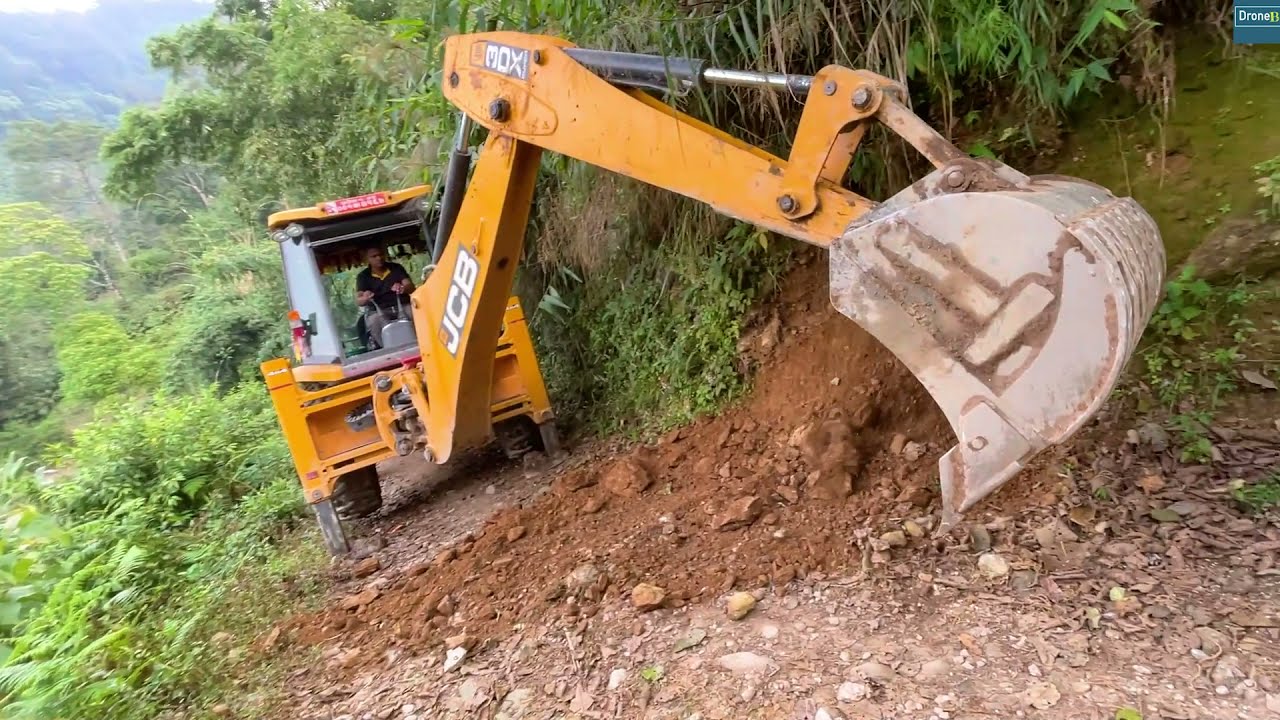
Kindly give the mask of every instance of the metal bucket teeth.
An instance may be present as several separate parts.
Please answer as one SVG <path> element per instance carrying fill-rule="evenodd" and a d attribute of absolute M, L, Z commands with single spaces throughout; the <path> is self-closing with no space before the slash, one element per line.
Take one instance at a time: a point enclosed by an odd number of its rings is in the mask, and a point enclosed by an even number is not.
<path fill-rule="evenodd" d="M 881 341 L 917 376 L 948 418 L 959 442 L 938 461 L 946 525 L 1010 479 L 1041 449 L 1065 441 L 1100 409 L 1133 352 L 1160 297 L 1165 271 L 1165 252 L 1155 221 L 1135 202 L 1083 181 L 1056 176 L 1026 177 L 1004 166 L 977 169 L 967 161 L 963 166 L 966 191 L 947 192 L 959 184 L 956 167 L 938 170 L 858 220 L 831 246 L 830 281 L 833 305 Z"/>

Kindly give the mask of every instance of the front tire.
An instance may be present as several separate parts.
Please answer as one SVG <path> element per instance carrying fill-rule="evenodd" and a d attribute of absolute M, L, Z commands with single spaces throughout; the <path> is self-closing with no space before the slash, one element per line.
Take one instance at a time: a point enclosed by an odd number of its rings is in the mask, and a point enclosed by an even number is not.
<path fill-rule="evenodd" d="M 376 466 L 370 465 L 343 475 L 336 481 L 331 500 L 335 511 L 341 519 L 346 520 L 368 516 L 381 508 L 383 504 L 382 493 Z"/>

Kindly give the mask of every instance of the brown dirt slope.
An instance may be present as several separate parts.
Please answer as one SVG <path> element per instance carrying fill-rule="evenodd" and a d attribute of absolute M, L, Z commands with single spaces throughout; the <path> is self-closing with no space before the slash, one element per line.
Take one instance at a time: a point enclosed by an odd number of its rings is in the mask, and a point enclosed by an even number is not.
<path fill-rule="evenodd" d="M 486 638 L 556 607 L 589 614 L 598 600 L 629 592 L 634 583 L 661 576 L 673 604 L 708 598 L 734 586 L 782 585 L 807 573 L 857 567 L 863 560 L 851 541 L 857 531 L 891 515 L 918 514 L 933 500 L 936 457 L 955 441 L 939 410 L 910 373 L 866 332 L 831 309 L 826 296 L 825 264 L 811 263 L 792 274 L 776 307 L 781 332 L 778 343 L 753 335 L 745 349 L 762 364 L 754 390 L 745 401 L 721 415 L 672 432 L 655 445 L 631 448 L 619 460 L 648 478 L 644 492 L 627 492 L 606 481 L 615 466 L 580 466 L 561 471 L 545 493 L 521 506 L 502 509 L 434 562 L 411 569 L 354 612 L 339 605 L 294 622 L 303 637 L 316 639 L 357 632 L 360 646 L 372 651 L 394 646 L 413 651 L 465 632 L 472 640 Z M 565 577 L 586 562 L 602 571 L 578 603 L 563 603 Z M 735 499 L 758 497 L 758 520 L 744 528 L 716 530 Z M 908 463 L 890 452 L 895 435 L 920 444 L 921 457 Z M 434 607 L 447 596 L 453 612 L 447 620 Z"/>

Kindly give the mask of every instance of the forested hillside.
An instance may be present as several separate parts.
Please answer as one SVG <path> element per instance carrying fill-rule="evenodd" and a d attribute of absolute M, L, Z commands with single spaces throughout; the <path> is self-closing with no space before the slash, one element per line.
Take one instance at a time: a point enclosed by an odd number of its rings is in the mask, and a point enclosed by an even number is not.
<path fill-rule="evenodd" d="M 212 12 L 211 4 L 189 0 L 105 0 L 88 12 L 26 13 L 0 13 L 0 136 L 6 123 L 17 120 L 76 120 L 108 125 L 128 106 L 158 100 L 165 89 L 166 77 L 151 67 L 145 47 L 147 39 Z"/>
<path fill-rule="evenodd" d="M 909 84 L 915 109 L 973 153 L 1031 160 L 1057 147 L 1074 114 L 1098 98 L 1160 116 L 1172 83 L 1170 23 L 1205 28 L 1222 3 L 1137 3 L 1130 0 L 966 0 L 954 3 L 835 0 L 761 0 L 687 3 L 676 0 L 548 0 L 469 2 L 450 0 L 223 0 L 215 6 L 117 1 L 86 15 L 0 22 L 0 120 L 14 121 L 2 145 L 14 202 L 0 205 L 0 391 L 0 449 L 14 454 L 0 472 L 0 500 L 7 512 L 0 547 L 0 718 L 200 717 L 224 692 L 241 655 L 210 639 L 230 634 L 245 642 L 282 612 L 306 602 L 323 565 L 257 365 L 287 351 L 286 303 L 277 248 L 262 233 L 265 214 L 280 207 L 439 179 L 441 138 L 451 137 L 456 118 L 438 89 L 443 37 L 482 26 L 543 30 L 595 47 L 704 56 L 719 66 L 808 73 L 832 62 L 871 68 Z M 738 347 L 746 317 L 786 269 L 793 244 L 670 196 L 548 154 L 544 161 L 518 289 L 525 300 L 558 415 L 580 432 L 652 432 L 718 409 L 748 386 Z M 784 155 L 800 105 L 748 89 L 678 99 L 684 109 Z M 882 135 L 871 140 L 850 171 L 854 186 L 877 198 L 906 183 L 918 164 Z M 138 54 L 142 37 L 197 18 L 148 42 L 151 73 Z M 164 79 L 177 88 L 158 104 L 127 107 L 156 96 Z"/>

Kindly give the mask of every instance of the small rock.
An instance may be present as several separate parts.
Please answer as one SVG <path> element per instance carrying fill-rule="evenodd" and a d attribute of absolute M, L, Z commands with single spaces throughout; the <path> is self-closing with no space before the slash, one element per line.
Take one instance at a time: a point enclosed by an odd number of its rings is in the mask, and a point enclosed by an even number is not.
<path fill-rule="evenodd" d="M 223 717 L 230 715 L 231 711 L 229 706 L 224 703 L 220 703 L 213 706 L 210 711 L 214 716 Z"/>
<path fill-rule="evenodd" d="M 918 523 L 909 519 L 903 525 L 904 531 L 911 537 L 917 539 L 923 538 L 925 534 L 925 529 Z"/>
<path fill-rule="evenodd" d="M 1042 682 L 1031 686 L 1023 693 L 1023 699 L 1026 704 L 1037 709 L 1047 709 L 1055 705 L 1061 699 L 1061 693 L 1052 683 Z"/>
<path fill-rule="evenodd" d="M 485 495 L 491 496 L 496 494 L 496 488 L 494 484 L 490 484 L 485 487 L 484 492 Z"/>
<path fill-rule="evenodd" d="M 447 672 L 459 666 L 467 654 L 467 650 L 463 647 L 457 647 L 447 651 L 443 665 L 443 670 Z"/>
<path fill-rule="evenodd" d="M 813 720 L 845 720 L 845 716 L 836 709 L 825 707 L 820 707 L 813 713 Z"/>
<path fill-rule="evenodd" d="M 764 501 L 757 496 L 744 496 L 735 500 L 721 513 L 715 516 L 712 521 L 712 527 L 721 531 L 729 531 L 748 526 L 760 517 L 764 509 Z"/>
<path fill-rule="evenodd" d="M 729 597 L 727 604 L 727 614 L 730 620 L 740 620 L 747 616 L 756 605 L 755 597 L 751 593 L 745 592 L 738 592 Z"/>
<path fill-rule="evenodd" d="M 356 564 L 352 569 L 352 575 L 357 578 L 363 578 L 373 574 L 380 569 L 380 559 L 376 556 L 369 556 Z"/>
<path fill-rule="evenodd" d="M 864 683 L 858 682 L 846 681 L 839 685 L 836 692 L 837 698 L 841 703 L 850 703 L 857 702 L 865 698 L 869 695 L 869 687 Z"/>
<path fill-rule="evenodd" d="M 633 588 L 631 598 L 633 606 L 642 611 L 652 611 L 661 607 L 666 597 L 665 589 L 649 583 L 640 583 Z"/>
<path fill-rule="evenodd" d="M 894 455 L 900 455 L 908 442 L 908 439 L 906 435 L 897 432 L 892 439 L 889 448 L 890 453 Z"/>
<path fill-rule="evenodd" d="M 341 603 L 342 609 L 347 610 L 357 609 L 369 604 L 379 597 L 381 591 L 376 587 L 369 587 L 358 593 L 344 598 Z"/>
<path fill-rule="evenodd" d="M 447 618 L 454 614 L 455 606 L 451 596 L 445 595 L 438 600 L 434 606 L 434 614 Z"/>
<path fill-rule="evenodd" d="M 1017 590 L 1028 590 L 1037 586 L 1038 582 L 1038 575 L 1036 570 L 1018 570 L 1013 572 L 1011 576 L 1010 585 Z"/>
<path fill-rule="evenodd" d="M 790 504 L 796 504 L 799 500 L 799 495 L 798 491 L 795 487 L 783 485 L 779 485 L 775 490 L 775 493 L 786 502 Z"/>
<path fill-rule="evenodd" d="M 616 668 L 610 673 L 607 686 L 609 690 L 617 690 L 625 680 L 628 672 L 623 668 Z"/>
<path fill-rule="evenodd" d="M 812 423 L 805 423 L 794 428 L 788 439 L 788 447 L 799 447 L 803 444 L 816 428 Z"/>
<path fill-rule="evenodd" d="M 1231 648 L 1231 640 L 1223 633 L 1211 627 L 1201 626 L 1193 629 L 1199 641 L 1199 648 L 1209 655 L 1214 656 L 1221 655 Z"/>
<path fill-rule="evenodd" d="M 716 662 L 722 668 L 731 672 L 743 674 L 753 674 L 766 672 L 773 666 L 773 662 L 770 658 L 752 652 L 744 651 L 729 654 L 719 657 Z"/>
<path fill-rule="evenodd" d="M 1222 658 L 1214 665 L 1210 677 L 1214 685 L 1224 685 L 1233 687 L 1247 676 L 1238 657 L 1233 654 Z"/>
<path fill-rule="evenodd" d="M 1147 423 L 1137 429 L 1137 435 L 1140 442 L 1150 445 L 1157 453 L 1162 452 L 1168 447 L 1170 440 L 1168 432 L 1162 427 L 1155 423 Z"/>
<path fill-rule="evenodd" d="M 221 648 L 228 646 L 234 638 L 230 633 L 223 631 L 219 631 L 210 636 L 210 642 L 213 646 Z"/>
<path fill-rule="evenodd" d="M 912 441 L 906 443 L 901 452 L 903 458 L 910 462 L 914 462 L 920 459 L 926 453 L 926 448 L 923 444 Z"/>
<path fill-rule="evenodd" d="M 386 547 L 387 541 L 380 534 L 368 537 L 363 537 L 356 540 L 352 543 L 351 552 L 354 559 L 361 560 Z"/>
<path fill-rule="evenodd" d="M 673 650 L 678 653 L 695 647 L 702 643 L 706 638 L 706 631 L 700 628 L 693 628 L 688 635 L 675 642 Z"/>
<path fill-rule="evenodd" d="M 740 697 L 743 702 L 750 703 L 754 698 L 757 692 L 757 689 L 755 685 L 749 683 L 743 687 L 740 693 Z"/>
<path fill-rule="evenodd" d="M 358 664 L 362 658 L 362 654 L 360 648 L 354 648 L 343 652 L 336 657 L 336 664 L 344 668 L 351 668 Z"/>
<path fill-rule="evenodd" d="M 621 497 L 630 498 L 637 497 L 652 484 L 653 478 L 647 469 L 636 458 L 624 458 L 606 470 L 601 479 L 601 484 L 612 493 Z"/>
<path fill-rule="evenodd" d="M 451 650 L 461 647 L 470 649 L 474 644 L 470 637 L 465 632 L 460 634 L 447 637 L 444 641 L 446 649 Z"/>
<path fill-rule="evenodd" d="M 601 574 L 599 569 L 591 563 L 584 563 L 573 570 L 566 579 L 565 584 L 571 591 L 579 591 L 584 590 L 596 584 L 599 579 Z"/>
<path fill-rule="evenodd" d="M 918 508 L 926 508 L 930 503 L 933 497 L 933 493 L 929 488 L 922 485 L 912 485 L 903 489 L 895 498 L 895 502 L 902 503 L 906 503 Z"/>
<path fill-rule="evenodd" d="M 457 558 L 457 553 L 455 549 L 451 547 L 445 549 L 436 555 L 433 564 L 437 566 L 443 566 Z"/>
<path fill-rule="evenodd" d="M 986 527 L 980 524 L 975 524 L 970 527 L 970 540 L 974 551 L 981 553 L 990 550 L 992 545 L 992 540 L 989 532 Z"/>
<path fill-rule="evenodd" d="M 945 659 L 934 659 L 923 664 L 918 675 L 918 679 L 923 680 L 933 680 L 947 675 L 950 670 L 950 665 Z"/>
<path fill-rule="evenodd" d="M 596 495 L 587 499 L 584 503 L 582 509 L 583 514 L 594 514 L 600 511 L 605 506 L 607 501 L 605 497 L 601 495 Z"/>
<path fill-rule="evenodd" d="M 525 715 L 527 708 L 533 697 L 533 691 L 525 688 L 516 688 L 507 694 L 503 699 L 496 716 L 496 720 L 517 720 Z"/>
<path fill-rule="evenodd" d="M 526 534 L 526 527 L 519 525 L 513 527 L 508 531 L 506 536 L 508 543 L 513 543 L 521 539 Z"/>
<path fill-rule="evenodd" d="M 773 640 L 777 638 L 779 634 L 779 629 L 776 625 L 770 624 L 766 624 L 760 628 L 760 633 L 762 638 L 768 640 Z"/>
<path fill-rule="evenodd" d="M 893 669 L 886 665 L 878 662 L 870 661 L 858 665 L 853 671 L 856 676 L 867 680 L 871 680 L 882 683 L 886 683 L 892 680 L 895 675 Z"/>
<path fill-rule="evenodd" d="M 886 543 L 891 547 L 904 547 L 907 543 L 906 535 L 900 530 L 893 531 L 889 531 L 881 535 L 880 539 Z"/>
<path fill-rule="evenodd" d="M 1002 578 L 1008 575 L 1010 571 L 1010 567 L 1008 561 L 998 554 L 993 552 L 987 552 L 980 556 L 978 562 L 978 566 L 981 572 L 988 577 L 993 579 Z"/>

